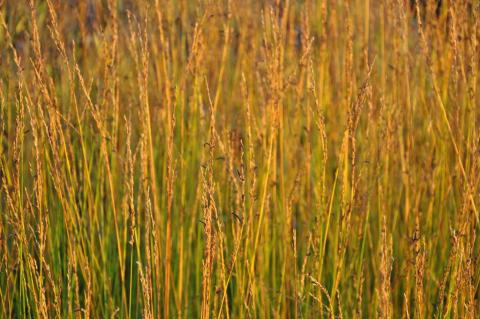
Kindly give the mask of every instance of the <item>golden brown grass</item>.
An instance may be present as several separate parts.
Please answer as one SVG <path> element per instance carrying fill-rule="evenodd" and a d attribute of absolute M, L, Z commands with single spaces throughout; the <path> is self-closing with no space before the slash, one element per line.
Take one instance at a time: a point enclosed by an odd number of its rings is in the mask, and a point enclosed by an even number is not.
<path fill-rule="evenodd" d="M 479 91 L 480 35 L 480 2 L 476 0 L 354 0 L 256 1 L 118 0 L 18 1 L 0 1 L 0 318 L 105 318 L 109 317 L 182 318 L 477 318 L 480 313 L 479 209 L 480 193 L 480 95 Z"/>

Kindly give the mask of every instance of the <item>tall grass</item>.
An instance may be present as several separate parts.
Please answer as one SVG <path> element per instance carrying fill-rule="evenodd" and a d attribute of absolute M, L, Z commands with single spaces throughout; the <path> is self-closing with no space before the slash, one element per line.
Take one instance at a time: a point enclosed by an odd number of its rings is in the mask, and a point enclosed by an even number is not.
<path fill-rule="evenodd" d="M 477 318 L 480 314 L 479 206 L 480 200 L 480 95 L 479 91 L 480 35 L 480 1 L 421 1 L 391 0 L 220 1 L 154 0 L 17 1 L 7 0 L 0 3 L 0 318 L 199 318 Z"/>

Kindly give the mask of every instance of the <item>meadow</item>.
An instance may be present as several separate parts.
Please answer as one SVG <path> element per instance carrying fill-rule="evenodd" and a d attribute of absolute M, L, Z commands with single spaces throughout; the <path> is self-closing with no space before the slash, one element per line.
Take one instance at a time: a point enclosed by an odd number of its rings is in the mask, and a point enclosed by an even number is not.
<path fill-rule="evenodd" d="M 478 318 L 480 314 L 480 242 L 475 233 L 480 230 L 480 1 L 476 0 L 82 0 L 0 0 L 0 318 Z"/>

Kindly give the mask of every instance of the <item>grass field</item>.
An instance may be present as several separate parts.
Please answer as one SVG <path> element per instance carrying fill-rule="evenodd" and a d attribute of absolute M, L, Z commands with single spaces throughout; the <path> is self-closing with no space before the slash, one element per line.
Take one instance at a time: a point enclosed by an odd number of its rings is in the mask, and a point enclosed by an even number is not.
<path fill-rule="evenodd" d="M 480 0 L 409 1 L 405 0 L 191 0 L 0 0 L 0 318 L 480 318 L 480 243 L 476 232 L 480 230 Z"/>

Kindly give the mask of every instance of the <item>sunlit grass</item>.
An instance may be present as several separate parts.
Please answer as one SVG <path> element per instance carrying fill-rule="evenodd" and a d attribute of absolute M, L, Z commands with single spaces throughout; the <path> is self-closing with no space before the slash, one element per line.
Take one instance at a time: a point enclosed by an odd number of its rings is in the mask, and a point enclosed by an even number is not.
<path fill-rule="evenodd" d="M 6 1 L 0 7 L 0 318 L 138 318 L 278 318 L 476 318 L 480 312 L 479 209 L 480 157 L 479 110 L 480 5 L 478 1 L 330 0 L 308 1 L 167 1 L 162 0 Z"/>

